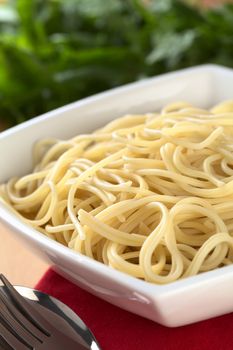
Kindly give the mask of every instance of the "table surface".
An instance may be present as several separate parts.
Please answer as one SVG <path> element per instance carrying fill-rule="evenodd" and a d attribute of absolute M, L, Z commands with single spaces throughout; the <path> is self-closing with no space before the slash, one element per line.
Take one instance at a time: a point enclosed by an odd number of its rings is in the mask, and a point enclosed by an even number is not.
<path fill-rule="evenodd" d="M 22 243 L 17 240 L 9 230 L 4 225 L 0 223 L 0 233 L 1 237 L 0 252 L 0 272 L 4 274 L 8 278 L 12 284 L 26 286 L 30 287 L 34 287 L 35 285 L 43 275 L 48 268 L 48 264 L 43 261 L 33 253 L 28 250 Z"/>

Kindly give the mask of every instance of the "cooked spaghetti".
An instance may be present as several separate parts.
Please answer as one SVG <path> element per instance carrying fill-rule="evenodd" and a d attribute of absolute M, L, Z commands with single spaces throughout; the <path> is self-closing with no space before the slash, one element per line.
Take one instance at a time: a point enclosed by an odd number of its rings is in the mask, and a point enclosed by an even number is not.
<path fill-rule="evenodd" d="M 159 113 L 151 113 L 143 115 L 130 115 L 115 120 L 92 134 L 78 136 L 66 141 L 47 139 L 40 141 L 35 145 L 33 157 L 35 165 L 32 173 L 20 178 L 13 178 L 0 187 L 1 199 L 25 222 L 52 239 L 78 252 L 118 270 L 153 283 L 163 284 L 233 263 L 233 101 L 227 101 L 209 110 L 204 110 L 183 102 L 168 105 Z"/>

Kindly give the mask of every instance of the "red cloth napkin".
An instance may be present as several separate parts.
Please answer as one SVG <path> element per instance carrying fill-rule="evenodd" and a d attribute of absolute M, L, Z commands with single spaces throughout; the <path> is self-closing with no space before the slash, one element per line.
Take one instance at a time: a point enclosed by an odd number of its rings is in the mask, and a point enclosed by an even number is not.
<path fill-rule="evenodd" d="M 123 310 L 104 301 L 96 297 L 85 291 L 63 278 L 53 271 L 49 270 L 37 285 L 36 288 L 55 297 L 73 309 L 83 320 L 92 331 L 102 347 L 103 350 L 210 350 L 233 350 L 233 313 L 205 321 L 190 325 L 177 328 L 168 328 L 136 315 Z"/>

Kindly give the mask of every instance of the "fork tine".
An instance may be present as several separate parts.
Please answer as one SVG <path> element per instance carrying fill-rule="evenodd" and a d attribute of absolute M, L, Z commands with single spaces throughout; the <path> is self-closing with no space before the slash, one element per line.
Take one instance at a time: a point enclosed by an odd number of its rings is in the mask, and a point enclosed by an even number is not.
<path fill-rule="evenodd" d="M 28 346 L 28 348 L 32 349 L 38 345 L 39 345 L 43 342 L 41 340 L 37 338 L 34 334 L 32 334 L 31 330 L 28 330 L 24 324 L 25 323 L 25 319 L 24 318 L 24 323 L 22 323 L 18 320 L 17 315 L 13 314 L 13 316 L 11 312 L 2 300 L 2 294 L 0 290 L 0 322 L 5 325 L 5 327 L 19 339 L 24 345 Z"/>
<path fill-rule="evenodd" d="M 5 295 L 0 289 L 0 304 L 1 308 L 0 313 L 4 313 L 3 312 L 5 306 L 5 314 L 7 310 L 9 315 L 9 312 L 17 322 L 29 333 L 37 340 L 41 342 L 44 337 L 44 334 L 29 321 L 27 319 L 15 306 Z"/>
<path fill-rule="evenodd" d="M 4 337 L 0 336 L 0 349 L 5 350 L 14 350 L 10 345 L 6 343 L 6 341 L 2 338 Z"/>
<path fill-rule="evenodd" d="M 0 349 L 5 350 L 13 350 L 11 346 L 7 343 L 6 342 L 4 338 L 0 335 Z"/>
<path fill-rule="evenodd" d="M 6 288 L 6 293 L 11 297 L 15 304 L 18 308 L 27 318 L 32 324 L 46 336 L 50 336 L 50 335 L 49 331 L 44 328 L 41 324 L 45 325 L 45 326 L 49 327 L 49 324 L 27 300 L 22 297 L 6 278 L 3 274 L 0 274 L 0 279 L 3 283 Z"/>
<path fill-rule="evenodd" d="M 30 349 L 21 343 L 8 329 L 4 327 L 2 323 L 0 323 L 0 332 L 1 336 L 4 340 L 5 342 L 8 346 L 9 349 L 9 347 L 14 350 L 26 350 Z"/>

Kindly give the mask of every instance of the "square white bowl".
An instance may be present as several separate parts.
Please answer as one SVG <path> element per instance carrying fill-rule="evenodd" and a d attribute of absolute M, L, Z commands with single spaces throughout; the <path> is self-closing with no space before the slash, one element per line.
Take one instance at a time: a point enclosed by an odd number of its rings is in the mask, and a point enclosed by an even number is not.
<path fill-rule="evenodd" d="M 120 307 L 170 327 L 180 326 L 223 314 L 233 311 L 233 265 L 202 274 L 165 285 L 157 285 L 145 282 L 112 269 L 85 256 L 79 254 L 46 237 L 20 221 L 1 204 L 0 209 L 0 219 L 9 226 L 13 235 L 24 242 L 34 252 L 50 262 L 56 271 L 90 292 Z M 128 113 L 139 113 L 156 111 L 169 102 L 184 100 L 200 107 L 208 107 L 224 100 L 233 98 L 233 70 L 213 65 L 205 65 L 159 76 L 122 87 L 68 105 L 12 128 L 0 134 L 0 183 L 5 181 L 12 176 L 26 174 L 31 168 L 31 152 L 33 144 L 39 139 L 47 137 L 55 137 L 65 139 L 81 133 L 86 133 L 103 125 L 113 119 Z"/>

